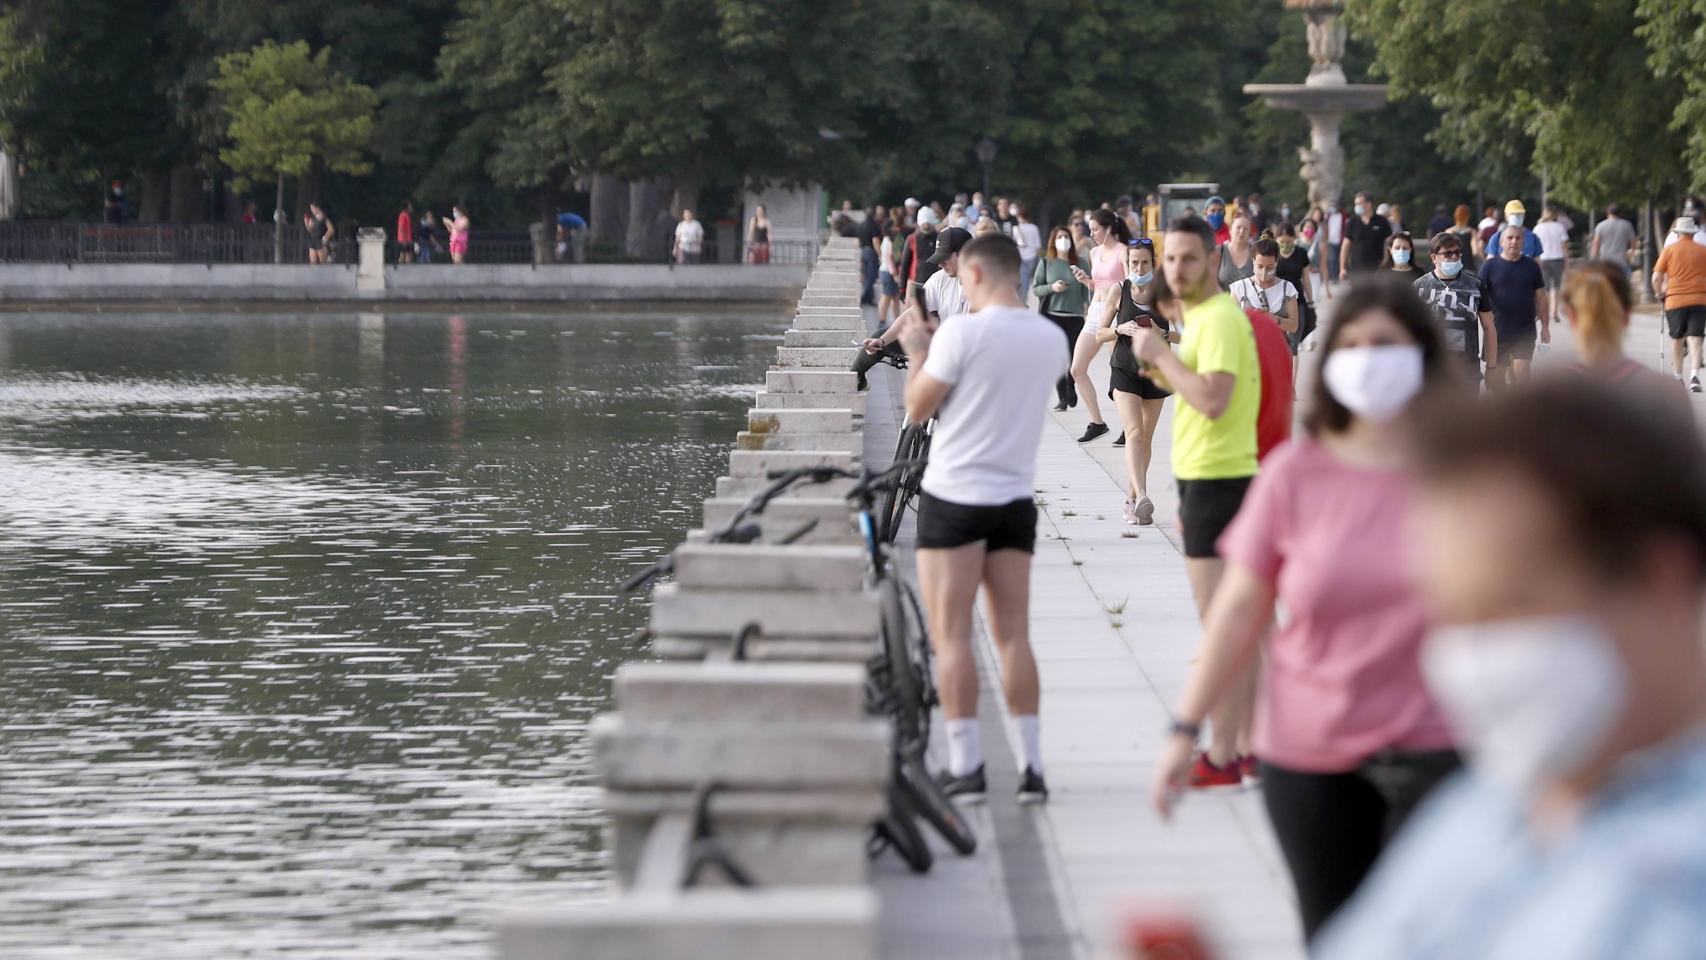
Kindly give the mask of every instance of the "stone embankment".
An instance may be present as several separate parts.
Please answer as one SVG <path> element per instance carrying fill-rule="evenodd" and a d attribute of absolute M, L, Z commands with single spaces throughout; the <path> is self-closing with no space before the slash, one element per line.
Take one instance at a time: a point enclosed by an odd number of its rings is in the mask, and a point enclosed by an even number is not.
<path fill-rule="evenodd" d="M 865 400 L 847 367 L 852 339 L 863 337 L 855 242 L 832 238 L 823 250 L 800 299 L 795 319 L 730 455 L 730 469 L 705 504 L 703 526 L 675 551 L 674 581 L 656 588 L 650 624 L 656 661 L 626 664 L 615 674 L 615 710 L 597 718 L 592 729 L 596 762 L 603 780 L 618 894 L 611 902 L 514 912 L 499 922 L 502 960 L 717 960 L 872 960 L 876 954 L 878 901 L 867 883 L 866 828 L 881 812 L 890 764 L 890 727 L 865 711 L 864 680 L 878 627 L 878 602 L 866 589 L 863 544 L 845 494 L 852 481 L 797 487 L 764 511 L 762 539 L 742 546 L 709 543 L 706 531 L 722 528 L 749 497 L 765 487 L 770 470 L 816 464 L 856 467 L 862 458 Z M 781 544 L 809 523 L 809 533 Z"/>

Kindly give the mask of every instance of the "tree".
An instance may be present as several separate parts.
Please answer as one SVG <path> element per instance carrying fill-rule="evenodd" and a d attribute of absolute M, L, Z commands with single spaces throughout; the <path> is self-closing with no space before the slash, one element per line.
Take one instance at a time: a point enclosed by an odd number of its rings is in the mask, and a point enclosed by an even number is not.
<path fill-rule="evenodd" d="M 1635 32 L 1646 42 L 1649 52 L 1648 63 L 1663 83 L 1673 91 L 1674 107 L 1671 113 L 1672 130 L 1686 134 L 1686 185 L 1696 189 L 1706 188 L 1706 77 L 1702 76 L 1699 66 L 1706 58 L 1706 3 L 1701 0 L 1640 0 L 1636 13 L 1642 22 Z"/>
<path fill-rule="evenodd" d="M 1395 96 L 1422 95 L 1441 111 L 1441 122 L 1430 138 L 1449 155 L 1476 162 L 1483 178 L 1507 181 L 1532 171 L 1550 181 L 1551 191 L 1568 204 L 1593 207 L 1607 200 L 1641 198 L 1680 179 L 1683 142 L 1671 125 L 1676 112 L 1680 85 L 1656 78 L 1647 67 L 1649 50 L 1637 32 L 1636 0 L 1532 0 L 1519 4 L 1462 3 L 1451 0 L 1365 0 L 1351 8 L 1351 27 L 1374 46 L 1377 71 L 1389 76 Z"/>
<path fill-rule="evenodd" d="M 228 120 L 230 146 L 220 151 L 220 157 L 234 172 L 239 189 L 245 189 L 251 180 L 276 177 L 275 262 L 283 262 L 283 207 L 286 175 L 302 177 L 318 159 L 328 170 L 361 175 L 373 169 L 364 155 L 372 139 L 377 98 L 371 88 L 352 82 L 330 67 L 330 47 L 313 54 L 305 41 L 281 46 L 268 40 L 248 51 L 226 55 L 218 60 L 219 75 L 213 84 Z"/>

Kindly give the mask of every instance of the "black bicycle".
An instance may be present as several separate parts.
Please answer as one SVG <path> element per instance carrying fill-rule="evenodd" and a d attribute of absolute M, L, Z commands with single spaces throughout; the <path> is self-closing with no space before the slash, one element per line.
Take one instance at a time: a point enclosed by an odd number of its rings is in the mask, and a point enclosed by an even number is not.
<path fill-rule="evenodd" d="M 907 423 L 901 430 L 891 463 L 912 463 L 900 476 L 895 484 L 884 492 L 877 507 L 878 535 L 884 542 L 892 544 L 896 541 L 907 510 L 912 506 L 920 490 L 925 465 L 928 458 L 936 420 L 932 418 L 921 424 Z"/>
<path fill-rule="evenodd" d="M 926 622 L 916 594 L 904 580 L 890 573 L 890 544 L 878 537 L 874 504 L 923 464 L 913 461 L 901 461 L 878 473 L 857 473 L 832 467 L 811 467 L 771 472 L 771 484 L 752 498 L 723 528 L 708 535 L 716 543 L 752 543 L 763 534 L 757 519 L 771 501 L 798 483 L 826 483 L 839 477 L 858 480 L 847 496 L 855 505 L 868 556 L 866 585 L 879 595 L 880 643 L 867 665 L 866 696 L 868 710 L 891 718 L 894 725 L 893 765 L 884 815 L 873 826 L 870 851 L 873 856 L 892 848 L 914 872 L 928 872 L 935 859 L 916 822 L 923 819 L 956 851 L 968 855 L 976 850 L 976 838 L 966 821 L 928 772 L 926 760 L 931 714 L 938 702 Z M 673 570 L 673 555 L 664 555 L 624 584 L 624 592 L 636 590 Z M 759 632 L 757 624 L 747 624 L 733 638 L 732 659 L 744 660 L 747 643 Z M 793 542 L 815 526 L 809 523 L 776 542 Z"/>

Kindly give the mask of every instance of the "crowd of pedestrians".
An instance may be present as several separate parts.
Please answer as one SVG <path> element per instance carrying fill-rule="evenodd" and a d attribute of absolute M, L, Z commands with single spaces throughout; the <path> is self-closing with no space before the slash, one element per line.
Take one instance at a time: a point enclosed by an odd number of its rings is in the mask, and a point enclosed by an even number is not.
<path fill-rule="evenodd" d="M 909 199 L 871 231 L 869 283 L 879 283 L 881 329 L 854 356 L 861 381 L 882 356 L 907 356 L 906 416 L 938 419 L 918 515 L 918 571 L 939 663 L 949 758 L 942 777 L 950 795 L 980 799 L 987 788 L 976 722 L 976 663 L 969 651 L 973 598 L 984 589 L 1009 712 L 1019 729 L 1021 799 L 1047 799 L 1027 603 L 1036 514 L 1032 483 L 1045 411 L 1086 407 L 1085 445 L 1110 433 L 1090 372 L 1104 345 L 1125 460 L 1125 524 L 1157 523 L 1149 476 L 1154 436 L 1170 398 L 1178 541 L 1203 627 L 1202 645 L 1154 768 L 1150 801 L 1165 818 L 1188 791 L 1258 787 L 1294 887 L 1310 950 L 1322 957 L 1688 956 L 1702 927 L 1706 845 L 1673 830 L 1706 808 L 1706 459 L 1690 409 L 1706 338 L 1706 241 L 1695 208 L 1676 221 L 1651 278 L 1673 342 L 1673 383 L 1627 356 L 1636 232 L 1617 207 L 1582 240 L 1589 257 L 1569 262 L 1570 221 L 1551 205 L 1531 228 L 1521 199 L 1474 225 L 1468 205 L 1436 208 L 1419 239 L 1403 229 L 1402 210 L 1358 193 L 1349 209 L 1265 210 L 1260 198 L 1211 199 L 1167 222 L 1127 199 L 1070 214 L 1043 234 L 1020 202 L 976 194 L 938 207 Z M 1578 362 L 1538 376 L 1532 364 L 1558 323 L 1573 329 Z M 1296 398 L 1297 348 L 1306 341 L 1319 376 Z M 1333 297 L 1331 323 L 1317 327 L 1316 305 Z M 1294 398 L 1302 401 L 1301 431 L 1292 437 Z"/>

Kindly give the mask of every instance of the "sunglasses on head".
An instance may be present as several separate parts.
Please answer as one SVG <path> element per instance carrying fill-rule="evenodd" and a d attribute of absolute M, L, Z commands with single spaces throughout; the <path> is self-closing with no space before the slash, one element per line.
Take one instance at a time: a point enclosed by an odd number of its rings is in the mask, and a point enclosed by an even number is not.
<path fill-rule="evenodd" d="M 1130 247 L 1147 247 L 1152 248 L 1154 244 L 1152 239 L 1147 237 L 1135 238 L 1129 241 L 1127 245 Z"/>

